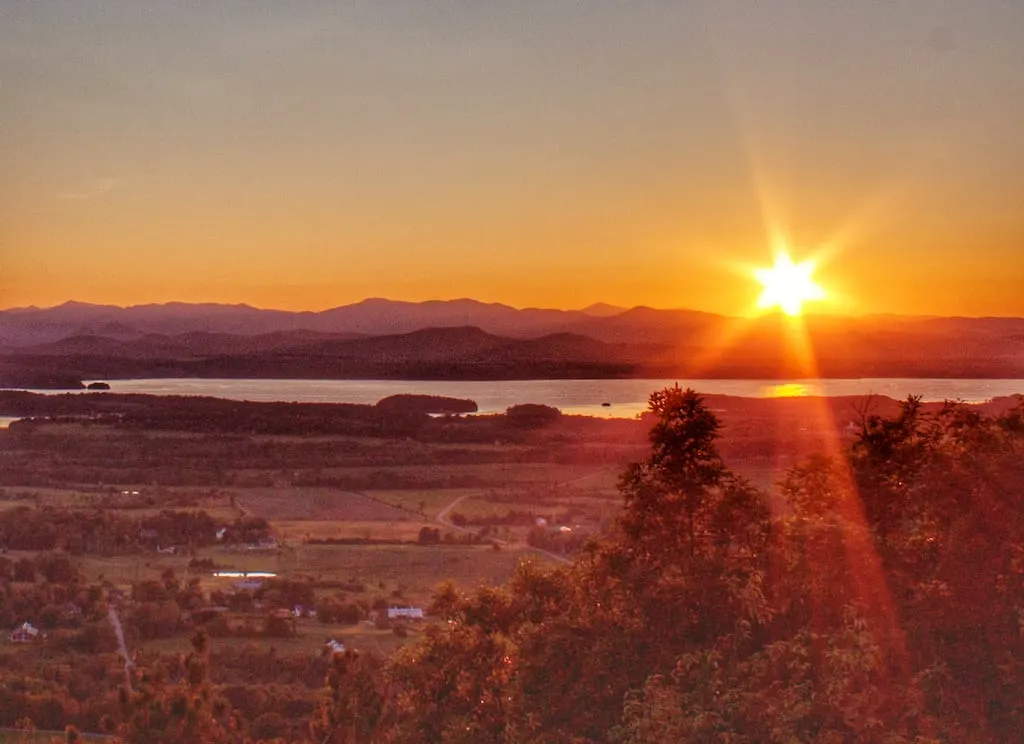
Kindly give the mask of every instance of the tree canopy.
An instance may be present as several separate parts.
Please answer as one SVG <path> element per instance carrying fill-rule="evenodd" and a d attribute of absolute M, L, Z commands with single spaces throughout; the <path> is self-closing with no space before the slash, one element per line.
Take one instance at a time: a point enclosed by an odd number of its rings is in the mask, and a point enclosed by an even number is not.
<path fill-rule="evenodd" d="M 311 740 L 323 742 L 654 744 L 660 742 L 921 744 L 1013 741 L 1024 728 L 1024 517 L 1024 406 L 998 418 L 985 418 L 972 408 L 952 403 L 929 414 L 915 397 L 906 400 L 895 418 L 865 416 L 852 447 L 839 455 L 815 457 L 788 471 L 772 491 L 760 490 L 736 475 L 718 453 L 719 422 L 698 393 L 673 387 L 651 395 L 650 451 L 621 478 L 622 511 L 612 530 L 583 546 L 572 565 L 551 569 L 523 561 L 508 585 L 462 593 L 449 583 L 438 588 L 429 612 L 440 619 L 389 659 L 349 651 L 333 656 L 309 729 Z M 197 635 L 192 653 L 182 658 L 174 679 L 163 669 L 136 670 L 137 689 L 122 696 L 120 733 L 129 741 L 160 741 L 150 730 L 158 726 L 176 741 L 226 741 L 247 726 L 205 678 L 209 659 L 205 636 Z M 247 729 L 250 740 L 282 730 L 280 716 L 268 713 Z M 31 569 L 61 577 L 68 568 L 56 561 L 41 561 Z"/>
<path fill-rule="evenodd" d="M 908 399 L 894 419 L 867 418 L 852 449 L 844 457 L 817 457 L 788 472 L 773 495 L 760 491 L 733 474 L 716 451 L 719 423 L 697 393 L 672 387 L 652 394 L 651 450 L 647 458 L 630 466 L 622 477 L 623 511 L 613 533 L 587 546 L 573 567 L 550 572 L 525 563 L 508 586 L 463 596 L 449 586 L 438 594 L 434 609 L 447 621 L 383 666 L 376 680 L 387 704 L 379 707 L 375 731 L 379 741 L 444 742 L 860 742 L 1007 741 L 1020 735 L 1024 677 L 1024 523 L 1019 510 L 1024 474 L 1020 411 L 991 421 L 952 403 L 936 415 L 923 415 L 919 399 Z"/>

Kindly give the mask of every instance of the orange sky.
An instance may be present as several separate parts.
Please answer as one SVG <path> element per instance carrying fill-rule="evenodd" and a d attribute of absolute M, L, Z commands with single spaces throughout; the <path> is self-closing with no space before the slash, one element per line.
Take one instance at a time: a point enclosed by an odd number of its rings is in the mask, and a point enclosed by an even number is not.
<path fill-rule="evenodd" d="M 174 300 L 244 302 L 260 306 L 319 309 L 377 296 L 412 300 L 469 296 L 521 306 L 580 307 L 595 301 L 747 314 L 760 291 L 749 268 L 770 263 L 772 227 L 787 235 L 796 256 L 823 254 L 818 279 L 832 294 L 829 311 L 1024 316 L 1024 44 L 1024 5 L 1004 2 L 827 4 L 634 3 L 392 3 L 246 2 L 195 6 L 61 1 L 5 7 L 0 36 L 0 306 L 56 304 L 68 299 L 125 304 Z"/>

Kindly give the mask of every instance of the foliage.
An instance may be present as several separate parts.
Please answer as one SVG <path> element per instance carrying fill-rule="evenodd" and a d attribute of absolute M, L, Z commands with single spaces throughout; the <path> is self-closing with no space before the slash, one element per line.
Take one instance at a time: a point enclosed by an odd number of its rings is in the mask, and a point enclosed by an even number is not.
<path fill-rule="evenodd" d="M 44 546 L 36 557 L 0 558 L 0 614 L 12 623 L 36 616 L 56 633 L 71 633 L 67 648 L 96 650 L 97 659 L 66 670 L 41 661 L 48 681 L 27 683 L 0 678 L 0 713 L 21 710 L 37 727 L 108 723 L 127 741 L 223 741 L 277 737 L 332 742 L 555 742 L 638 744 L 663 741 L 912 744 L 1014 741 L 1024 726 L 1024 546 L 1024 405 L 994 420 L 957 403 L 930 410 L 910 397 L 894 417 L 865 416 L 853 446 L 844 455 L 814 457 L 789 470 L 770 494 L 736 477 L 718 451 L 719 422 L 697 393 L 673 387 L 651 395 L 650 452 L 622 476 L 623 511 L 611 532 L 582 546 L 574 565 L 551 570 L 523 561 L 508 585 L 462 594 L 451 584 L 440 586 L 428 611 L 436 618 L 389 660 L 350 651 L 301 659 L 247 649 L 223 653 L 212 664 L 220 679 L 213 684 L 205 635 L 197 635 L 191 655 L 148 657 L 134 669 L 135 691 L 122 690 L 119 703 L 87 692 L 99 680 L 120 679 L 101 588 L 88 586 L 67 550 L 62 511 L 33 535 L 17 518 L 31 519 L 27 509 L 3 520 L 6 537 Z M 171 571 L 157 581 L 137 582 L 124 616 L 129 635 L 159 638 L 206 604 L 198 581 L 182 583 Z M 315 607 L 322 622 L 358 622 L 367 608 L 342 597 L 316 595 L 312 582 L 277 580 L 260 589 L 269 635 L 291 636 L 295 628 L 286 611 L 296 604 Z M 204 540 L 210 525 L 196 513 L 177 513 L 148 518 L 162 534 Z M 91 544 L 109 550 L 138 549 L 125 527 L 96 521 Z M 261 535 L 265 525 L 239 520 L 236 540 Z M 60 609 L 72 599 L 82 612 L 72 620 Z M 438 531 L 424 527 L 419 542 L 436 543 Z M 0 661 L 23 675 L 16 656 Z"/>
<path fill-rule="evenodd" d="M 132 692 L 123 689 L 121 697 L 123 722 L 117 732 L 129 744 L 155 744 L 159 742 L 178 742 L 200 744 L 212 744 L 229 741 L 228 733 L 232 726 L 226 701 L 215 694 L 207 681 L 208 661 L 208 640 L 200 630 L 193 638 L 193 651 L 183 660 L 184 674 L 182 680 L 176 684 L 169 683 L 161 669 L 148 670 L 137 679 L 138 689 Z"/>
<path fill-rule="evenodd" d="M 675 387 L 652 395 L 651 453 L 622 476 L 623 510 L 616 533 L 588 547 L 571 570 L 545 573 L 524 565 L 508 588 L 462 596 L 447 586 L 433 607 L 447 622 L 385 665 L 381 679 L 394 701 L 377 734 L 397 741 L 586 742 L 857 742 L 1007 741 L 1022 729 L 1019 701 L 1024 687 L 1024 524 L 1018 512 L 1024 476 L 1018 411 L 993 421 L 957 404 L 927 415 L 914 397 L 892 419 L 867 418 L 848 459 L 816 457 L 787 473 L 774 497 L 759 492 L 730 472 L 715 448 L 719 424 L 697 393 Z"/>
<path fill-rule="evenodd" d="M 383 398 L 376 403 L 376 408 L 395 413 L 438 414 L 462 414 L 475 413 L 479 410 L 477 403 L 469 399 L 461 399 L 443 396 L 407 394 L 398 394 Z"/>
<path fill-rule="evenodd" d="M 558 408 L 541 404 L 526 403 L 512 406 L 507 409 L 505 415 L 507 423 L 510 427 L 524 429 L 542 428 L 558 421 L 562 414 Z"/>

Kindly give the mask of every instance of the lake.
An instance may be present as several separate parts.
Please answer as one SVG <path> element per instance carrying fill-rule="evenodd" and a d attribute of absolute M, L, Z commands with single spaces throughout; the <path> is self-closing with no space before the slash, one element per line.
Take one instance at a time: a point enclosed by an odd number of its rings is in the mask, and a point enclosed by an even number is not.
<path fill-rule="evenodd" d="M 653 390 L 674 384 L 676 380 L 662 379 L 476 381 L 329 380 L 174 379 L 110 380 L 111 392 L 165 395 L 210 396 L 237 400 L 372 404 L 384 397 L 400 393 L 412 393 L 474 399 L 483 413 L 502 412 L 509 406 L 521 403 L 540 403 L 557 407 L 566 413 L 611 417 L 633 417 L 646 409 L 648 396 Z M 922 395 L 925 400 L 962 400 L 966 402 L 982 402 L 992 398 L 1024 392 L 1024 380 L 875 379 L 794 380 L 678 380 L 680 386 L 693 388 L 703 393 L 751 397 L 831 396 L 874 394 L 900 399 L 910 394 Z"/>

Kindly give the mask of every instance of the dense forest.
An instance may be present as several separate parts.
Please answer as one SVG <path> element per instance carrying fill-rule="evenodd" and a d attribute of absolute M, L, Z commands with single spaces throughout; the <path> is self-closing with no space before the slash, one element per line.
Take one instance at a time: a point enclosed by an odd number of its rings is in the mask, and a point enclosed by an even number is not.
<path fill-rule="evenodd" d="M 815 458 L 788 473 L 775 497 L 760 493 L 727 470 L 716 452 L 717 420 L 695 392 L 670 389 L 654 393 L 650 455 L 622 476 L 623 512 L 615 534 L 588 546 L 570 571 L 545 574 L 525 565 L 507 588 L 465 596 L 441 590 L 435 607 L 449 622 L 378 670 L 362 659 L 339 659 L 325 711 L 334 741 L 477 742 L 1003 742 L 1017 739 L 1024 726 L 1024 523 L 1019 508 L 1024 475 L 1024 408 L 992 420 L 952 403 L 935 416 L 923 416 L 918 399 L 908 399 L 895 418 L 866 417 L 855 447 L 843 456 Z"/>
<path fill-rule="evenodd" d="M 116 664 L 55 667 L 46 682 L 25 683 L 30 670 L 17 668 L 0 678 L 0 710 L 16 703 L 48 721 L 100 728 L 131 742 L 181 741 L 452 742 L 557 742 L 638 744 L 660 742 L 1002 742 L 1018 740 L 1024 724 L 1024 562 L 1024 404 L 994 418 L 955 403 L 931 413 L 910 397 L 895 416 L 865 415 L 851 448 L 814 457 L 788 472 L 773 492 L 758 490 L 728 468 L 718 453 L 719 419 L 695 392 L 671 387 L 652 394 L 648 454 L 621 475 L 622 512 L 612 531 L 581 546 L 573 565 L 552 571 L 525 561 L 507 586 L 463 594 L 450 585 L 439 586 L 429 612 L 439 620 L 390 658 L 350 651 L 306 661 L 211 657 L 207 639 L 213 627 L 198 626 L 190 655 L 140 658 L 118 682 Z M 46 601 L 55 607 L 76 596 L 84 618 L 72 622 L 94 629 L 98 638 L 68 640 L 76 654 L 115 648 L 109 633 L 99 638 L 103 593 L 77 584 L 73 566 L 51 556 L 33 566 L 9 564 L 0 578 L 0 594 L 8 603 L 53 584 Z M 147 622 L 158 629 L 161 603 L 195 604 L 190 587 L 169 576 Z M 135 616 L 127 618 L 132 633 L 148 632 Z M 90 690 L 87 674 L 104 687 Z M 180 519 L 158 529 L 179 529 Z"/>

